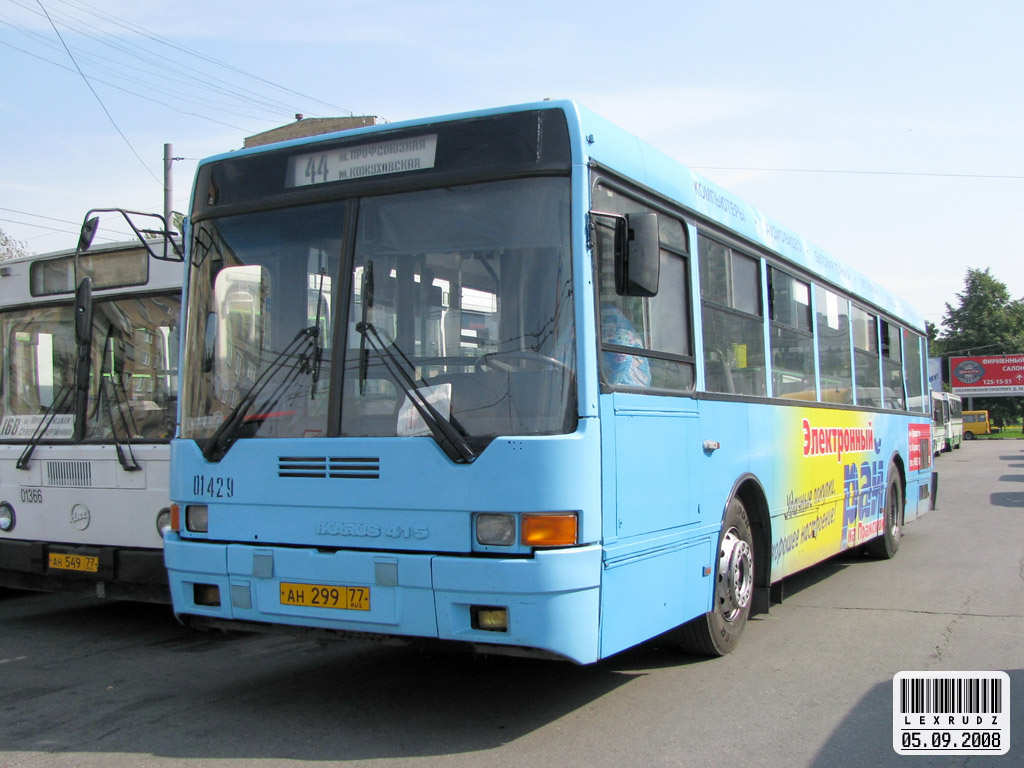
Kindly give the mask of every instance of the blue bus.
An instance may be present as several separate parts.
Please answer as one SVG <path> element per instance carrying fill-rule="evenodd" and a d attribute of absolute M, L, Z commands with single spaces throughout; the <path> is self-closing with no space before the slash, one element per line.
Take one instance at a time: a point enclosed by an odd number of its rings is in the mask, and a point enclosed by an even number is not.
<path fill-rule="evenodd" d="M 174 611 L 195 626 L 329 630 L 337 634 L 449 640 L 484 652 L 538 655 L 588 664 L 665 633 L 687 651 L 720 656 L 736 646 L 750 613 L 768 610 L 773 583 L 838 553 L 858 547 L 882 558 L 896 554 L 904 525 L 928 509 L 931 467 L 924 322 L 908 305 L 739 199 L 573 102 L 553 101 L 372 127 L 236 152 L 202 161 L 197 169 L 187 239 L 180 426 L 172 447 L 173 523 L 164 543 Z"/>

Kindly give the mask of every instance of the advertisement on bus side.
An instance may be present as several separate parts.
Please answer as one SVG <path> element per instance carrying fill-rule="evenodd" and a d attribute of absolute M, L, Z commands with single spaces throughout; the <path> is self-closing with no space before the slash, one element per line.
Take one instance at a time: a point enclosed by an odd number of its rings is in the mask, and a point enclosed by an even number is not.
<path fill-rule="evenodd" d="M 802 409 L 783 413 L 782 445 L 787 447 L 777 455 L 784 466 L 779 476 L 783 478 L 783 508 L 773 510 L 772 572 L 775 578 L 798 571 L 834 554 L 861 545 L 881 532 L 883 506 L 891 454 L 900 445 L 909 463 L 908 470 L 915 471 L 930 466 L 930 427 L 926 424 L 907 424 L 880 414 Z M 891 426 L 880 430 L 878 420 Z M 907 445 L 914 448 L 913 455 L 908 455 Z"/>

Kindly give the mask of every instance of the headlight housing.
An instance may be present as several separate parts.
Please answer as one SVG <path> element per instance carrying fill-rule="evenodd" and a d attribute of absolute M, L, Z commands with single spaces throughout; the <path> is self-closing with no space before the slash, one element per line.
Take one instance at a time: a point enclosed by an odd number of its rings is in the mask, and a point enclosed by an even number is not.
<path fill-rule="evenodd" d="M 516 520 L 513 514 L 501 514 L 481 513 L 476 516 L 476 539 L 479 544 L 487 546 L 512 546 L 516 540 Z"/>
<path fill-rule="evenodd" d="M 11 531 L 15 527 L 16 521 L 16 517 L 14 509 L 8 502 L 0 502 L 0 531 L 7 532 Z"/>
<path fill-rule="evenodd" d="M 204 533 L 208 533 L 208 506 L 204 504 L 191 504 L 186 506 L 185 515 L 186 529 L 191 532 Z"/>
<path fill-rule="evenodd" d="M 159 511 L 156 517 L 156 527 L 159 535 L 162 539 L 166 533 L 172 530 L 171 511 L 170 507 L 165 507 Z"/>
<path fill-rule="evenodd" d="M 577 512 L 515 513 L 478 513 L 475 517 L 475 537 L 478 545 L 486 547 L 512 547 L 516 545 L 532 549 L 539 548 L 572 546 L 579 543 L 579 518 Z"/>

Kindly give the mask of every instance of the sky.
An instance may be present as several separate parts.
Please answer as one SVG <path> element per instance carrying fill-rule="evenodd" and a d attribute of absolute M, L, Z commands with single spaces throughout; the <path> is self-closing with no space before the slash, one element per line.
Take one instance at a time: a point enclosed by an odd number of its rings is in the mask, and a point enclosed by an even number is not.
<path fill-rule="evenodd" d="M 956 307 L 968 268 L 990 269 L 1016 299 L 1024 296 L 1024 45 L 1024 4 L 1013 0 L 913 0 L 665 1 L 493 0 L 331 0 L 204 0 L 0 0 L 0 228 L 36 254 L 73 247 L 86 210 L 113 206 L 160 213 L 163 206 L 163 147 L 173 144 L 174 209 L 187 210 L 191 179 L 200 158 L 242 147 L 244 137 L 308 116 L 371 115 L 393 121 L 555 98 L 574 99 L 691 167 L 910 302 L 930 322 L 940 325 L 948 302 Z M 124 229 L 100 235 L 123 240 Z"/>

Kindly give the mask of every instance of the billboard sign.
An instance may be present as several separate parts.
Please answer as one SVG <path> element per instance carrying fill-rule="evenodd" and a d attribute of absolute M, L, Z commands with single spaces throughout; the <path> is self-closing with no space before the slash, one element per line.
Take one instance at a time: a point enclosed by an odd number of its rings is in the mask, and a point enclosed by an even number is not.
<path fill-rule="evenodd" d="M 1024 396 L 1024 354 L 1017 355 L 964 357 L 950 357 L 950 384 L 953 394 L 972 396 Z"/>

